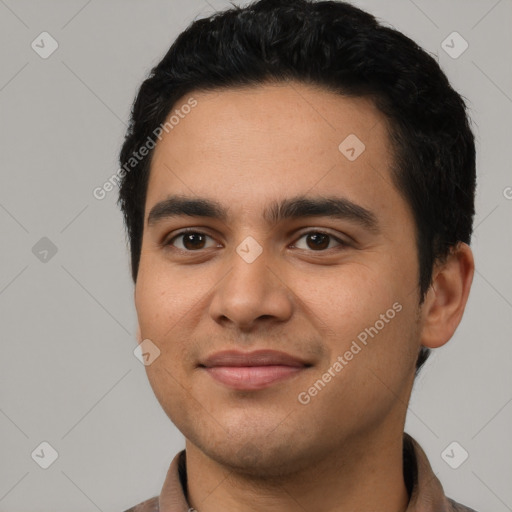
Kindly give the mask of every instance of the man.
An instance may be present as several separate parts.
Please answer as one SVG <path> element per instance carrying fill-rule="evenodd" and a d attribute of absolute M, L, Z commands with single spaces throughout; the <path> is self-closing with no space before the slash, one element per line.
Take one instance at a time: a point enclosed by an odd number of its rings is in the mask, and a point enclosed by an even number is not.
<path fill-rule="evenodd" d="M 448 342 L 462 318 L 475 269 L 470 244 L 475 195 L 475 148 L 463 100 L 451 87 L 436 61 L 401 33 L 378 24 L 372 16 L 346 3 L 297 0 L 262 0 L 244 8 L 235 8 L 195 22 L 180 36 L 141 87 L 133 107 L 131 123 L 120 156 L 123 172 L 119 198 L 129 234 L 135 301 L 148 378 L 161 406 L 186 439 L 186 447 L 172 461 L 160 495 L 129 509 L 133 512 L 302 511 L 431 512 L 472 510 L 447 498 L 422 449 L 404 430 L 407 406 L 416 374 L 431 350 Z"/>

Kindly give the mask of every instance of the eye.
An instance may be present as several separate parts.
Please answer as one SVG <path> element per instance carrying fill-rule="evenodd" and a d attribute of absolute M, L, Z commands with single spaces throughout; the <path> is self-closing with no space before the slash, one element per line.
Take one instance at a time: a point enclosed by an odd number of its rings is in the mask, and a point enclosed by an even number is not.
<path fill-rule="evenodd" d="M 174 236 L 163 244 L 167 246 L 171 245 L 183 251 L 193 252 L 197 250 L 205 249 L 205 242 L 206 238 L 214 239 L 205 233 L 197 231 L 191 230 L 187 230 L 179 233 Z M 182 238 L 181 247 L 175 245 L 174 241 Z M 211 247 L 215 247 L 215 244 L 211 246 Z"/>
<path fill-rule="evenodd" d="M 307 246 L 305 247 L 297 247 L 296 243 L 294 246 L 300 249 L 307 249 L 309 248 L 315 251 L 321 251 L 326 249 L 330 249 L 330 240 L 333 240 L 337 242 L 339 246 L 345 246 L 349 245 L 338 238 L 329 233 L 324 232 L 320 231 L 310 231 L 303 234 L 298 240 L 303 238 L 308 237 L 306 242 Z"/>
<path fill-rule="evenodd" d="M 218 246 L 215 242 L 212 237 L 203 232 L 191 229 L 181 231 L 168 240 L 163 243 L 164 246 L 172 246 L 184 252 L 196 252 L 200 250 Z M 347 247 L 347 243 L 331 234 L 326 232 L 312 230 L 301 235 L 298 240 L 306 238 L 306 247 L 301 247 L 297 246 L 297 242 L 291 246 L 301 249 L 311 249 L 316 252 L 332 249 L 331 242 L 336 242 L 338 247 Z M 208 247 L 206 244 L 208 238 L 214 242 Z M 179 241 L 181 242 L 178 244 L 174 242 Z"/>

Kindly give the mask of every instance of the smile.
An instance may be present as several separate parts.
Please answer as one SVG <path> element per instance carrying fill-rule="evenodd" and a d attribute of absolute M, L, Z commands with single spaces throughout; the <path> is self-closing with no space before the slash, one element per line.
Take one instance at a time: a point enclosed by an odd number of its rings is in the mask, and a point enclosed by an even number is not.
<path fill-rule="evenodd" d="M 266 366 L 222 366 L 208 367 L 204 368 L 213 379 L 231 388 L 241 390 L 256 390 L 265 388 L 271 385 L 284 380 L 290 378 L 306 368 L 305 366 L 264 365 Z"/>

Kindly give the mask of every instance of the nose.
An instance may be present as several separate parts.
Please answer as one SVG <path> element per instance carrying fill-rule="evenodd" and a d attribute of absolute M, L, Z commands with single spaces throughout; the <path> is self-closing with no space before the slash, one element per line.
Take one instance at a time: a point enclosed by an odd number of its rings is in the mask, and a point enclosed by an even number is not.
<path fill-rule="evenodd" d="M 210 306 L 210 315 L 214 321 L 225 326 L 231 325 L 241 331 L 249 331 L 254 329 L 260 324 L 268 324 L 285 322 L 290 318 L 293 312 L 293 296 L 285 277 L 276 264 L 265 250 L 253 261 L 247 260 L 234 251 L 228 264 L 230 269 L 215 289 Z"/>

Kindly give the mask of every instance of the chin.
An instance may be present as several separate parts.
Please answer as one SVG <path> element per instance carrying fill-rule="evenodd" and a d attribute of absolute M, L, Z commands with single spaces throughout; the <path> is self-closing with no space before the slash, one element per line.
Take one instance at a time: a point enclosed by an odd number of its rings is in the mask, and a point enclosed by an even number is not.
<path fill-rule="evenodd" d="M 301 449 L 300 443 L 289 436 L 284 436 L 279 439 L 274 438 L 270 443 L 267 433 L 263 433 L 259 436 L 249 438 L 246 432 L 245 437 L 236 441 L 231 441 L 224 430 L 224 436 L 220 442 L 215 442 L 210 436 L 206 442 L 203 437 L 198 443 L 186 436 L 203 453 L 212 460 L 221 465 L 231 472 L 263 480 L 289 476 L 296 472 L 309 467 L 311 463 L 314 447 Z"/>

